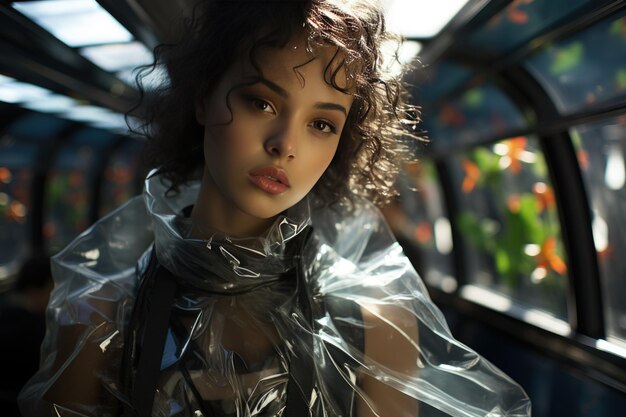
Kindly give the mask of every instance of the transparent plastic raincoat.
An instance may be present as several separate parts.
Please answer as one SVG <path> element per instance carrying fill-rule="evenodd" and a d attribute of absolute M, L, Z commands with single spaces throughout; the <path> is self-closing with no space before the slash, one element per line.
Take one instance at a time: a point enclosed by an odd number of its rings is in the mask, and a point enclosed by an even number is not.
<path fill-rule="evenodd" d="M 145 192 L 91 227 L 52 260 L 56 285 L 47 312 L 48 331 L 42 347 L 41 368 L 21 392 L 20 406 L 24 416 L 103 416 L 136 415 L 138 403 L 153 416 L 343 416 L 378 415 L 385 400 L 396 406 L 393 417 L 448 415 L 458 417 L 530 416 L 530 402 L 522 389 L 495 367 L 452 337 L 442 315 L 429 299 L 425 287 L 389 231 L 379 212 L 368 202 L 360 202 L 352 213 L 340 208 L 316 208 L 306 199 L 279 217 L 263 238 L 233 239 L 216 235 L 207 241 L 190 238 L 191 220 L 184 214 L 197 198 L 199 183 L 182 189 L 179 195 L 166 195 L 167 186 L 154 171 L 147 179 Z M 160 295 L 155 293 L 155 270 L 170 277 Z M 164 323 L 160 332 L 146 329 L 158 321 Z"/>

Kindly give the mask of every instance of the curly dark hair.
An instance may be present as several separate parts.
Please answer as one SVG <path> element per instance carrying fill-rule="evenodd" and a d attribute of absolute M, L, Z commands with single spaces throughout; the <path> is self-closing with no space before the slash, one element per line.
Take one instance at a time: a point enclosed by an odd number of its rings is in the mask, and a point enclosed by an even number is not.
<path fill-rule="evenodd" d="M 175 44 L 161 45 L 155 49 L 155 62 L 141 71 L 137 78 L 147 115 L 143 125 L 134 131 L 149 138 L 148 156 L 152 166 L 158 166 L 165 177 L 172 182 L 171 190 L 176 191 L 180 185 L 196 178 L 204 162 L 202 150 L 203 128 L 195 119 L 195 104 L 210 94 L 226 70 L 239 59 L 249 59 L 257 70 L 255 55 L 261 47 L 283 47 L 297 34 L 305 33 L 307 41 L 307 49 L 312 56 L 316 45 L 329 45 L 336 49 L 334 60 L 339 59 L 340 64 L 334 71 L 325 73 L 326 82 L 339 90 L 353 95 L 354 99 L 341 135 L 337 151 L 329 167 L 314 188 L 315 195 L 328 204 L 344 201 L 353 202 L 355 196 L 362 196 L 378 204 L 384 204 L 397 194 L 394 183 L 402 162 L 412 159 L 411 142 L 419 138 L 415 132 L 419 111 L 406 101 L 406 89 L 398 75 L 394 75 L 383 63 L 381 49 L 384 42 L 399 39 L 386 32 L 382 12 L 369 0 L 317 0 L 295 1 L 205 0 L 196 5 L 192 18 L 186 19 L 183 39 Z M 155 88 L 144 88 L 142 81 L 146 75 L 165 68 L 168 80 Z M 335 81 L 340 69 L 344 69 L 352 81 L 350 89 L 342 88 Z"/>

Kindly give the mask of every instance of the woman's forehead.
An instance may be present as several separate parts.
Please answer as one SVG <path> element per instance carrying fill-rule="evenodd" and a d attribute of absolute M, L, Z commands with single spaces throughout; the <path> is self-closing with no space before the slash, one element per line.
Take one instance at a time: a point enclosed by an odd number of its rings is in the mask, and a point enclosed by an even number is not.
<path fill-rule="evenodd" d="M 293 38 L 283 46 L 260 45 L 239 59 L 231 69 L 235 71 L 235 76 L 239 78 L 257 77 L 286 79 L 294 77 L 301 79 L 311 77 L 323 77 L 329 84 L 333 84 L 342 89 L 350 90 L 350 75 L 345 62 L 344 54 L 335 46 L 327 44 L 309 43 L 304 35 Z"/>

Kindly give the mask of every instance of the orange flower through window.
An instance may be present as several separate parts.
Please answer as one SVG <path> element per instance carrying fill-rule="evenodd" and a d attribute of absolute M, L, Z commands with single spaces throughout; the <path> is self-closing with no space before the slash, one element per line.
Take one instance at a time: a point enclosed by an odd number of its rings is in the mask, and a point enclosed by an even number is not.
<path fill-rule="evenodd" d="M 432 240 L 433 236 L 431 225 L 429 222 L 421 222 L 414 228 L 414 236 L 415 240 L 421 244 L 426 244 Z"/>
<path fill-rule="evenodd" d="M 503 142 L 507 147 L 506 157 L 510 160 L 507 168 L 510 168 L 513 173 L 518 174 L 521 172 L 521 162 L 525 153 L 527 144 L 527 138 L 520 136 L 507 140 Z"/>
<path fill-rule="evenodd" d="M 480 169 L 476 164 L 469 160 L 463 160 L 463 166 L 465 173 L 464 179 L 462 183 L 462 189 L 464 193 L 470 193 L 475 187 L 477 182 L 480 177 Z"/>
<path fill-rule="evenodd" d="M 532 186 L 533 193 L 537 202 L 538 208 L 540 212 L 550 208 L 554 207 L 555 203 L 555 199 L 553 189 L 548 185 L 542 182 L 537 182 Z"/>
<path fill-rule="evenodd" d="M 529 19 L 528 13 L 522 10 L 520 10 L 520 6 L 527 4 L 530 4 L 534 2 L 534 0 L 514 0 L 511 4 L 507 9 L 507 16 L 509 21 L 515 24 L 522 25 L 528 23 Z"/>
<path fill-rule="evenodd" d="M 487 25 L 491 27 L 498 25 L 502 20 L 503 15 L 505 15 L 507 20 L 513 24 L 522 25 L 528 23 L 529 19 L 528 13 L 522 10 L 520 10 L 520 6 L 533 3 L 536 0 L 514 0 L 503 12 L 498 14 L 489 21 Z"/>
<path fill-rule="evenodd" d="M 0 167 L 0 182 L 5 183 L 10 183 L 12 179 L 12 175 L 10 170 L 8 168 L 4 167 Z"/>
<path fill-rule="evenodd" d="M 565 275 L 567 272 L 567 267 L 565 263 L 558 255 L 556 251 L 556 244 L 557 242 L 555 237 L 550 237 L 541 245 L 540 252 L 537 256 L 537 268 L 551 269 L 561 275 Z"/>
<path fill-rule="evenodd" d="M 465 115 L 453 105 L 444 105 L 439 114 L 439 122 L 444 125 L 448 125 L 457 127 L 462 126 L 466 123 Z"/>
<path fill-rule="evenodd" d="M 521 196 L 518 194 L 513 194 L 508 197 L 506 202 L 508 210 L 513 213 L 517 213 L 520 211 L 521 205 Z"/>
<path fill-rule="evenodd" d="M 27 212 L 27 208 L 23 204 L 15 200 L 10 203 L 8 213 L 8 218 L 13 221 L 20 223 L 24 223 L 26 219 Z"/>

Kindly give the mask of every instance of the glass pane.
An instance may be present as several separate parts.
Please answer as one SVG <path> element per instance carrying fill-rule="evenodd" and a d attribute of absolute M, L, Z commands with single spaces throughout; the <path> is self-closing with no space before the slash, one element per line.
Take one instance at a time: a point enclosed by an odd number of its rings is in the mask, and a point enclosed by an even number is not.
<path fill-rule="evenodd" d="M 427 112 L 423 113 L 424 126 L 431 141 L 430 146 L 434 149 L 449 149 L 459 144 L 465 144 L 474 142 L 478 140 L 499 136 L 503 136 L 515 129 L 522 129 L 525 125 L 525 121 L 519 110 L 507 96 L 493 84 L 482 84 L 468 89 L 457 99 L 448 101 L 441 106 L 432 114 Z"/>
<path fill-rule="evenodd" d="M 45 199 L 44 237 L 48 245 L 48 253 L 53 254 L 60 250 L 89 225 L 89 210 L 91 182 L 95 173 L 94 170 L 99 153 L 115 136 L 99 129 L 84 128 L 76 133 L 68 142 L 67 146 L 60 151 L 56 158 L 53 168 L 49 173 Z"/>
<path fill-rule="evenodd" d="M 595 4 L 595 8 L 604 1 L 593 0 L 527 0 L 523 1 L 514 1 L 493 17 L 469 38 L 469 47 L 492 54 L 501 54 L 512 50 L 526 43 L 554 25 L 567 19 L 578 13 L 587 5 Z"/>
<path fill-rule="evenodd" d="M 417 86 L 413 91 L 414 100 L 422 105 L 432 104 L 435 101 L 452 92 L 470 79 L 472 72 L 468 69 L 458 65 L 443 63 L 432 66 L 427 66 L 416 71 L 415 74 L 416 79 L 414 83 Z"/>
<path fill-rule="evenodd" d="M 59 251 L 88 226 L 89 180 L 87 173 L 88 164 L 92 163 L 94 159 L 94 150 L 86 145 L 79 148 L 65 149 L 59 154 L 54 168 L 50 171 L 47 184 L 45 205 L 46 211 L 46 217 L 44 225 L 44 237 L 48 245 L 48 251 L 51 255 Z"/>
<path fill-rule="evenodd" d="M 467 251 L 465 260 L 468 267 L 467 279 L 469 283 L 498 292 L 524 307 L 538 309 L 562 319 L 566 319 L 567 268 L 554 195 L 543 156 L 535 138 L 517 137 L 498 142 L 488 147 L 479 147 L 466 154 L 458 156 L 450 167 L 456 182 L 460 213 L 457 220 L 462 238 L 466 243 Z"/>
<path fill-rule="evenodd" d="M 626 228 L 619 226 L 626 223 L 626 170 L 625 166 L 626 150 L 626 118 L 622 117 L 590 125 L 580 126 L 570 130 L 576 148 L 593 215 L 593 232 L 595 244 L 597 250 L 603 289 L 607 333 L 610 339 L 626 344 L 626 259 L 623 255 L 626 251 Z"/>
<path fill-rule="evenodd" d="M 48 141 L 57 138 L 61 131 L 71 124 L 68 121 L 54 116 L 32 112 L 16 120 L 13 124 L 8 127 L 8 133 L 23 140 L 25 139 L 29 140 Z"/>
<path fill-rule="evenodd" d="M 143 146 L 143 144 L 133 142 L 124 146 L 117 152 L 113 156 L 108 167 L 105 170 L 104 177 L 99 215 L 104 216 L 130 199 L 136 194 L 135 180 L 139 174 L 138 170 L 140 166 L 140 152 Z"/>
<path fill-rule="evenodd" d="M 0 281 L 16 269 L 23 257 L 28 253 L 30 240 L 29 232 L 31 220 L 29 210 L 31 199 L 31 186 L 33 175 L 32 169 L 37 150 L 37 146 L 33 144 L 21 143 L 9 135 L 5 135 L 0 142 Z"/>
<path fill-rule="evenodd" d="M 451 254 L 453 247 L 449 220 L 445 214 L 443 198 L 434 164 L 427 161 L 422 161 L 418 164 L 408 165 L 401 176 L 399 186 L 401 194 L 399 199 L 393 204 L 386 207 L 383 211 L 391 227 L 405 251 L 426 283 L 448 292 L 454 291 L 458 285 L 453 275 Z"/>
<path fill-rule="evenodd" d="M 609 104 L 626 100 L 626 10 L 607 19 L 596 25 L 572 37 L 548 47 L 529 59 L 526 64 L 528 68 L 537 78 L 552 98 L 561 113 L 568 114 L 593 108 L 601 104 Z"/>

